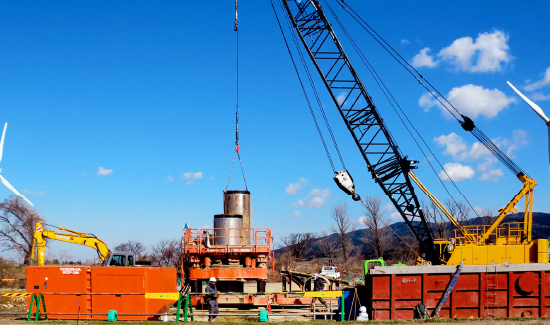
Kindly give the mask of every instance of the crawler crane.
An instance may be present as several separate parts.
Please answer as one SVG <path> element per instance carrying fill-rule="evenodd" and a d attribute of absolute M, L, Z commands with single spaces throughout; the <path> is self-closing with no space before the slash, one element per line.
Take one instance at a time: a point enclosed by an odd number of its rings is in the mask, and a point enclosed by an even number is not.
<path fill-rule="evenodd" d="M 386 126 L 380 114 L 351 63 L 326 16 L 318 0 L 282 0 L 287 17 L 313 63 L 362 155 L 372 177 L 391 201 L 418 241 L 422 259 L 433 264 L 458 264 L 463 260 L 468 264 L 509 263 L 548 263 L 548 239 L 532 240 L 532 212 L 533 190 L 536 184 L 535 180 L 531 178 L 504 153 L 479 129 L 475 125 L 473 121 L 453 108 L 457 112 L 453 115 L 459 122 L 464 130 L 470 132 L 524 184 L 522 188 L 505 207 L 499 210 L 499 214 L 491 225 L 473 226 L 461 226 L 436 198 L 436 204 L 450 220 L 455 227 L 455 237 L 450 239 L 434 239 L 433 233 L 425 217 L 412 184 L 413 180 L 433 201 L 434 197 L 411 172 L 416 162 L 408 159 L 401 152 Z M 351 177 L 347 171 L 337 172 L 335 180 L 341 189 L 357 198 Z M 507 214 L 517 211 L 516 205 L 523 197 L 525 201 L 524 221 L 520 223 L 501 223 Z M 340 5 L 345 6 L 344 1 L 339 1 Z"/>

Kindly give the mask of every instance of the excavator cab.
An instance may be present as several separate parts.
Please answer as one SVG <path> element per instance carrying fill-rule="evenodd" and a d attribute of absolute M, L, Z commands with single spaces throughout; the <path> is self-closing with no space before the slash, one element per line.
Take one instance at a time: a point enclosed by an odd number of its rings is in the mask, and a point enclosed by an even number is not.
<path fill-rule="evenodd" d="M 135 258 L 133 253 L 129 252 L 114 252 L 110 254 L 110 256 L 103 262 L 103 266 L 135 266 Z"/>

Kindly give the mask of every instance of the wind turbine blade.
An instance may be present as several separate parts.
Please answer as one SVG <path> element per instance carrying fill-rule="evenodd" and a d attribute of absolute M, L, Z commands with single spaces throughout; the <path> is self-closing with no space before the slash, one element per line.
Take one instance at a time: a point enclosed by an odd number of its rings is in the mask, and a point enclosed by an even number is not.
<path fill-rule="evenodd" d="M 0 175 L 0 181 L 9 189 L 14 193 L 19 196 L 26 200 L 31 206 L 34 206 L 25 196 L 20 194 L 5 178 Z"/>
<path fill-rule="evenodd" d="M 29 204 L 29 205 L 34 206 L 30 201 L 31 200 L 29 200 L 23 195 L 20 196 Z"/>
<path fill-rule="evenodd" d="M 7 127 L 7 123 L 6 121 L 5 125 L 0 142 L 0 162 L 2 158 L 2 157 L 4 142 L 5 135 Z"/>
<path fill-rule="evenodd" d="M 550 119 L 545 115 L 543 111 L 540 107 L 525 96 L 518 90 L 508 81 L 507 80 L 508 85 L 528 104 L 547 124 L 550 123 Z"/>
<path fill-rule="evenodd" d="M 546 124 L 548 125 L 548 142 L 549 158 L 549 166 L 550 164 L 550 124 Z"/>

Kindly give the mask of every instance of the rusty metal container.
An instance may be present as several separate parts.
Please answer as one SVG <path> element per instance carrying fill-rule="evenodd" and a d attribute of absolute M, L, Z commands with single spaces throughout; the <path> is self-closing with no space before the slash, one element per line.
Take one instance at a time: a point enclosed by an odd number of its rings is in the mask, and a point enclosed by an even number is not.
<path fill-rule="evenodd" d="M 252 213 L 251 196 L 249 191 L 234 190 L 224 191 L 224 214 L 233 215 L 241 215 L 243 222 L 242 228 L 249 233 L 244 237 L 250 237 L 249 229 L 253 227 L 252 217 Z M 245 240 L 242 244 L 248 244 L 250 240 Z"/>
<path fill-rule="evenodd" d="M 243 240 L 242 236 L 243 220 L 243 216 L 241 215 L 220 214 L 214 216 L 214 239 L 213 241 L 214 245 L 242 245 Z"/>
<path fill-rule="evenodd" d="M 550 265 L 546 263 L 534 263 L 532 264 L 465 265 L 452 292 L 438 315 L 442 318 L 483 318 L 506 317 L 550 317 Z M 375 267 L 366 277 L 368 310 L 373 320 L 414 319 L 413 307 L 423 301 L 431 314 L 441 299 L 456 269 L 456 266 L 423 266 L 391 267 Z"/>
<path fill-rule="evenodd" d="M 48 319 L 76 319 L 80 307 L 80 320 L 106 320 L 108 310 L 117 310 L 119 320 L 158 320 L 158 316 L 138 314 L 152 314 L 166 312 L 176 300 L 146 299 L 146 293 L 176 293 L 176 268 L 148 267 L 110 267 L 73 265 L 75 266 L 27 266 L 27 292 L 44 294 L 47 313 L 65 313 L 71 315 L 60 315 L 48 314 Z M 30 297 L 27 297 L 27 305 L 30 305 Z"/>

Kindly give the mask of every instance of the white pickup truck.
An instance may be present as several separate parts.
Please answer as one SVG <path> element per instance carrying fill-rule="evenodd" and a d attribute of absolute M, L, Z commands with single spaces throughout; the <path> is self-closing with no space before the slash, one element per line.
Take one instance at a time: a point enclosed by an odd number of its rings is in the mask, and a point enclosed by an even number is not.
<path fill-rule="evenodd" d="M 338 267 L 334 266 L 323 266 L 321 271 L 321 275 L 334 278 L 335 279 L 340 277 L 340 272 L 338 271 Z"/>

